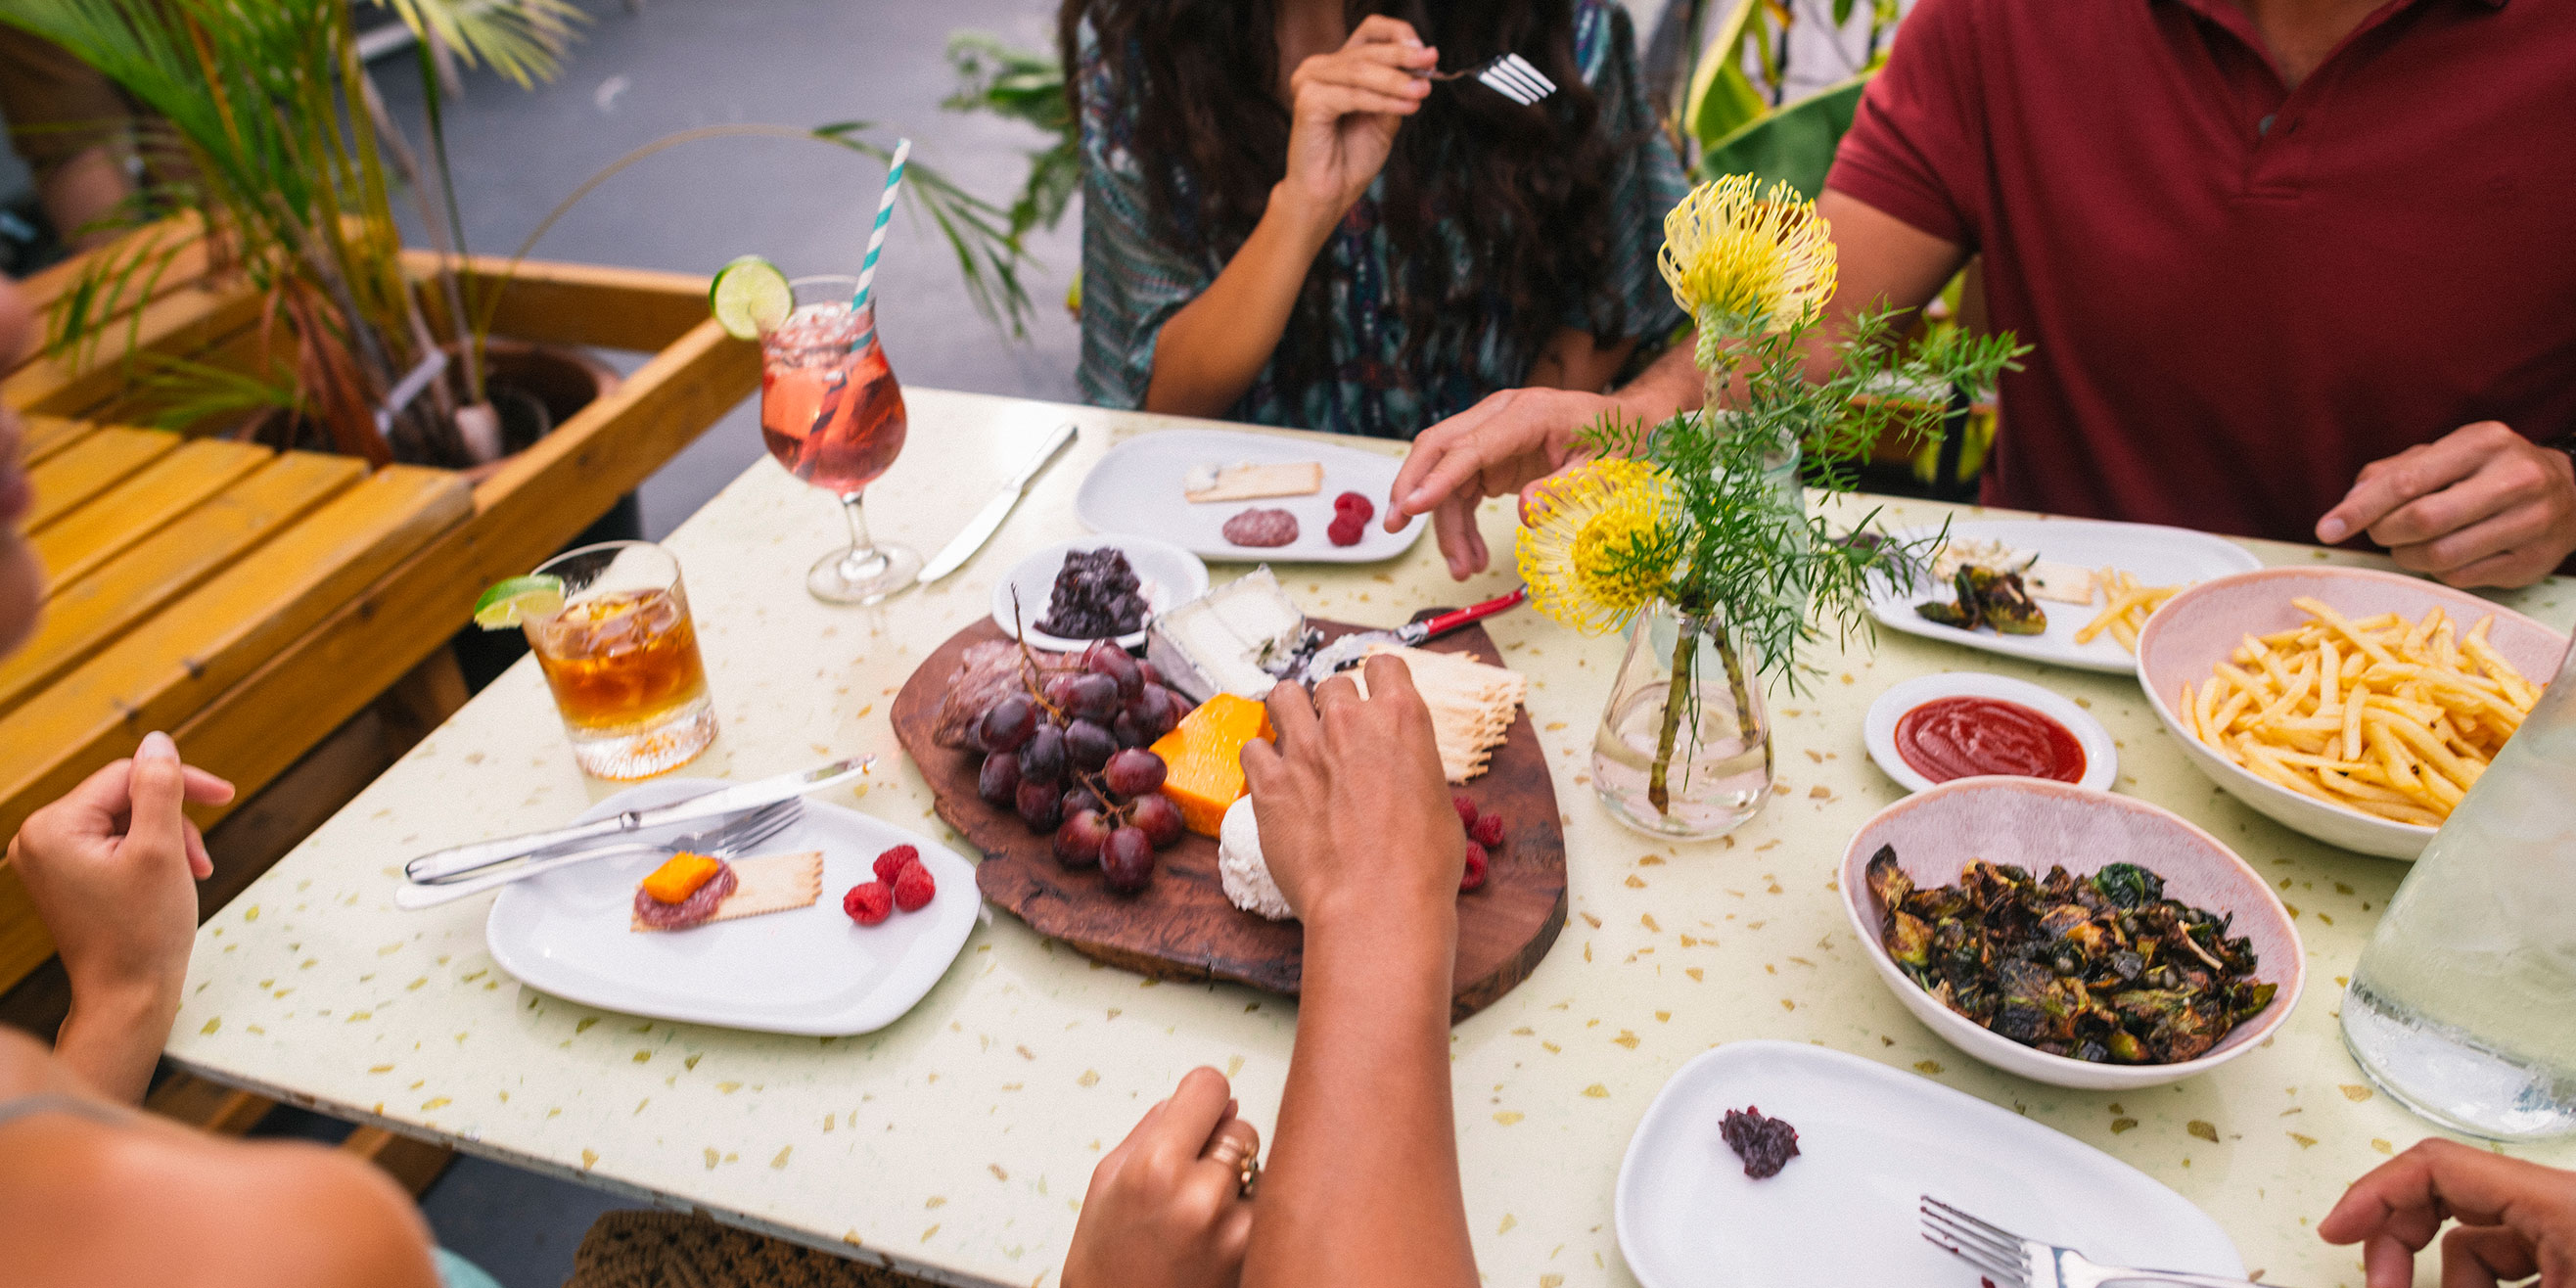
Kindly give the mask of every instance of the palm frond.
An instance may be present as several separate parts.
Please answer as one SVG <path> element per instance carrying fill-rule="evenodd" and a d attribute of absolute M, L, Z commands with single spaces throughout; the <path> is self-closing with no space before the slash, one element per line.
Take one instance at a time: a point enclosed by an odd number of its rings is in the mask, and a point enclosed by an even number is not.
<path fill-rule="evenodd" d="M 554 77 L 560 67 L 560 53 L 570 42 L 574 27 L 589 20 L 586 14 L 567 0 L 370 0 L 380 7 L 391 9 L 422 41 L 425 48 L 441 42 L 468 66 L 482 63 L 524 89 Z"/>
<path fill-rule="evenodd" d="M 908 162 L 903 201 L 919 215 L 928 218 L 950 246 L 971 304 L 991 323 L 1008 329 L 1014 339 L 1025 339 L 1034 307 L 1020 278 L 1020 266 L 1036 262 L 1025 247 L 1020 226 L 1007 211 L 957 186 L 940 172 L 915 159 Z M 882 161 L 891 162 L 892 150 L 865 137 L 872 122 L 852 121 L 816 127 L 813 136 Z"/>
<path fill-rule="evenodd" d="M 248 413 L 273 408 L 294 412 L 302 410 L 300 395 L 290 372 L 272 378 L 167 354 L 147 353 L 138 356 L 136 385 L 127 415 L 157 429 L 184 430 L 218 421 L 235 420 Z"/>

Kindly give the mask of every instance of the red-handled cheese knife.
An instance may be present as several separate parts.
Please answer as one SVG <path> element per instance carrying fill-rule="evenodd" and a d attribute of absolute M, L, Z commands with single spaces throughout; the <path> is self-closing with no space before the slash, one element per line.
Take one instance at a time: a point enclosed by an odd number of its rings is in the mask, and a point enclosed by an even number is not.
<path fill-rule="evenodd" d="M 1340 637 L 1314 652 L 1297 672 L 1297 678 L 1310 686 L 1361 661 L 1371 647 L 1414 647 L 1521 604 L 1528 597 L 1525 585 L 1499 597 L 1386 631 L 1358 632 Z"/>

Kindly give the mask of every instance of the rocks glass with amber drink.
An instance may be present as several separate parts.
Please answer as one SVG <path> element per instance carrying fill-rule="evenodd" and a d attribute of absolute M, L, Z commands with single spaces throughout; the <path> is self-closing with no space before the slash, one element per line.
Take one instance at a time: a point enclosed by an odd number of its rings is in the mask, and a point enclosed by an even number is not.
<path fill-rule="evenodd" d="M 786 319 L 762 334 L 763 370 L 760 418 L 764 442 L 774 458 L 794 476 L 839 498 L 851 532 L 851 546 L 827 555 L 810 569 L 806 585 L 817 598 L 836 603 L 874 603 L 911 585 L 923 565 L 919 554 L 904 546 L 871 540 L 862 509 L 863 490 L 889 468 L 907 440 L 907 419 L 902 394 L 876 335 L 874 303 L 853 309 L 857 280 L 843 275 L 800 278 L 790 284 L 794 307 Z"/>
<path fill-rule="evenodd" d="M 561 611 L 524 622 L 524 631 L 550 687 L 580 768 L 602 779 L 641 779 L 689 762 L 713 741 L 717 731 L 701 655 L 678 564 L 661 546 L 639 541 L 619 541 L 575 549 L 546 562 L 536 574 L 561 579 L 564 601 Z"/>

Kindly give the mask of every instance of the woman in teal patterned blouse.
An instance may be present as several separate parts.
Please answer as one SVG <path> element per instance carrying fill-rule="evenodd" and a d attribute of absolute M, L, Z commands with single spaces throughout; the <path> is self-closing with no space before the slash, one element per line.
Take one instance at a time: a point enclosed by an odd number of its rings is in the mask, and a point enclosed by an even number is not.
<path fill-rule="evenodd" d="M 1686 193 L 1685 178 L 1644 97 L 1626 12 L 1600 0 L 1066 0 L 1060 30 L 1082 126 L 1085 179 L 1081 387 L 1098 404 L 1403 439 L 1498 392 L 1527 384 L 1595 392 L 1661 350 L 1684 322 L 1655 268 L 1663 215 Z M 1536 106 L 1521 106 L 1469 79 L 1436 86 L 1419 75 L 1509 51 L 1531 59 L 1561 88 Z"/>

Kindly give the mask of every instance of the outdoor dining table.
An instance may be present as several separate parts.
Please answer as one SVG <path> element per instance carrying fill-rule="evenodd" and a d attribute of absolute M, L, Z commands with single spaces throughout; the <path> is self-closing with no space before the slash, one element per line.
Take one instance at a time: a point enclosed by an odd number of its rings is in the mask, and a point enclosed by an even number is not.
<path fill-rule="evenodd" d="M 1668 844 L 1621 829 L 1594 800 L 1588 751 L 1621 648 L 1617 637 L 1585 638 L 1525 610 L 1486 623 L 1508 664 L 1530 677 L 1527 707 L 1549 756 L 1566 833 L 1570 887 L 1565 930 L 1526 982 L 1454 1028 L 1452 1058 L 1466 1208 L 1487 1283 L 1540 1286 L 1631 1283 L 1613 1231 L 1613 1179 L 1647 1103 L 1682 1063 L 1717 1044 L 1759 1037 L 1814 1043 L 1879 1061 L 2019 1112 L 2140 1168 L 2212 1214 L 2267 1283 L 2359 1284 L 2357 1253 L 2320 1244 L 2311 1229 L 2349 1181 L 2432 1130 L 2370 1085 L 2343 1050 L 2335 1017 L 2345 976 L 2407 866 L 2312 843 L 2243 807 L 2185 762 L 2129 677 L 2041 667 L 1892 633 L 1818 651 L 1802 691 L 1775 690 L 1778 794 L 1752 823 L 1712 843 Z M 620 788 L 576 770 L 538 671 L 520 663 L 201 929 L 169 1056 L 187 1070 L 267 1095 L 952 1283 L 1047 1284 L 1060 1266 L 1093 1165 L 1192 1066 L 1224 1070 L 1256 1126 L 1272 1125 L 1295 1033 L 1292 1000 L 1239 987 L 1164 983 L 1091 961 L 990 909 L 942 981 L 901 1021 L 850 1039 L 776 1036 L 612 1014 L 536 992 L 499 971 L 485 948 L 486 897 L 408 913 L 392 902 L 404 858 L 440 846 L 556 825 Z M 1891 683 L 1944 670 L 1984 670 L 2040 682 L 2090 709 L 2120 744 L 2119 791 L 2164 805 L 2223 839 L 2274 883 L 2304 939 L 2313 986 L 2281 1032 L 2221 1070 L 2149 1091 L 2082 1093 L 2024 1081 L 1984 1067 L 1912 1020 L 1871 968 L 1831 884 L 1850 835 L 1903 791 L 1866 760 L 1861 713 Z M 745 779 L 873 751 L 879 771 L 837 802 L 971 850 L 944 828 L 887 723 L 897 688 L 936 645 L 987 614 L 992 582 L 1030 549 L 1076 534 L 1075 489 L 1107 449 L 1130 436 L 1205 423 L 915 388 L 907 450 L 869 495 L 876 532 L 929 551 L 943 544 L 1044 434 L 1069 419 L 1081 435 L 961 573 L 867 609 L 824 605 L 802 589 L 806 566 L 841 530 L 834 502 L 763 459 L 667 540 L 688 580 L 723 734 L 684 775 Z M 1279 566 L 1280 579 L 1311 615 L 1394 626 L 1425 606 L 1474 602 L 1510 588 L 1513 510 L 1496 500 L 1480 516 L 1498 567 L 1453 583 L 1429 538 L 1386 564 Z M 2576 583 L 2560 580 L 2497 599 L 2561 630 L 2576 622 Z M 2246 542 L 2268 564 L 2371 559 L 2305 547 Z M 1888 500 L 1891 527 L 1978 511 Z M 2565 1166 L 2576 1150 L 2514 1151 Z"/>

